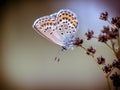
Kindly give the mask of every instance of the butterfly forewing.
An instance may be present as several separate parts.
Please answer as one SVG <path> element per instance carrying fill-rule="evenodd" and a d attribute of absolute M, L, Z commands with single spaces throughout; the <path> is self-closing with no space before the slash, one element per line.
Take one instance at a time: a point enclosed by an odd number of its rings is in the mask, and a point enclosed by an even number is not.
<path fill-rule="evenodd" d="M 64 46 L 60 40 L 60 38 L 58 34 L 56 32 L 56 14 L 56 13 L 49 16 L 45 16 L 38 19 L 34 22 L 33 27 L 40 35 L 49 40 L 61 46 Z"/>

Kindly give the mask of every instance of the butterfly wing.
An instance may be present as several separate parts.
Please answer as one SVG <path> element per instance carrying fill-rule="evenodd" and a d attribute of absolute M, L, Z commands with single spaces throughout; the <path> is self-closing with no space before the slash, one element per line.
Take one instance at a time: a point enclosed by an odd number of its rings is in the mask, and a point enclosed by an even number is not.
<path fill-rule="evenodd" d="M 59 46 L 64 46 L 64 45 L 61 41 L 60 36 L 57 34 L 56 29 L 56 23 L 57 25 L 56 21 L 57 15 L 55 12 L 54 14 L 52 14 L 49 16 L 45 16 L 38 19 L 34 22 L 33 27 L 35 30 L 37 32 L 42 36 L 47 39 L 55 43 L 56 44 L 61 45 Z"/>
<path fill-rule="evenodd" d="M 62 32 L 59 34 L 63 35 L 64 34 L 68 34 L 73 33 L 77 31 L 78 23 L 76 14 L 71 11 L 67 9 L 63 9 L 58 12 L 57 24 L 58 22 L 57 26 L 58 32 Z"/>
<path fill-rule="evenodd" d="M 76 33 L 78 29 L 77 30 L 78 24 L 77 18 L 76 14 L 71 11 L 67 9 L 63 9 L 59 11 L 57 17 L 58 15 L 57 20 L 57 28 L 56 26 L 57 31 L 55 31 L 59 34 L 60 38 L 61 36 L 62 44 L 63 42 L 67 49 L 68 47 L 69 49 L 69 45 L 71 45 L 70 48 L 73 44 L 73 41 L 76 35 Z"/>
<path fill-rule="evenodd" d="M 35 30 L 36 31 L 42 36 L 47 39 L 55 43 L 56 44 L 57 44 L 66 48 L 72 47 L 69 45 L 73 45 L 72 43 L 76 35 L 78 25 L 77 16 L 71 11 L 67 9 L 63 9 L 61 10 L 57 13 L 51 14 L 52 15 L 42 17 L 38 19 L 34 22 L 33 27 Z"/>

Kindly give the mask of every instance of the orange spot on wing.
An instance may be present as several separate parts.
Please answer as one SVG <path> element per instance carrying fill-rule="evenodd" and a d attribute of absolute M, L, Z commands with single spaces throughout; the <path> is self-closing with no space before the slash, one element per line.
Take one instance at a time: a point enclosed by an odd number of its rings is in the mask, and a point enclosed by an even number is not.
<path fill-rule="evenodd" d="M 78 22 L 74 20 L 74 19 L 70 14 L 69 16 L 66 12 L 66 14 L 63 14 L 58 17 L 58 21 L 60 21 L 64 19 L 62 18 L 67 18 L 76 28 L 78 24 Z"/>
<path fill-rule="evenodd" d="M 55 25 L 56 21 L 54 20 L 48 20 L 50 19 L 43 21 L 44 22 L 39 22 L 39 23 L 41 26 L 47 24 Z"/>

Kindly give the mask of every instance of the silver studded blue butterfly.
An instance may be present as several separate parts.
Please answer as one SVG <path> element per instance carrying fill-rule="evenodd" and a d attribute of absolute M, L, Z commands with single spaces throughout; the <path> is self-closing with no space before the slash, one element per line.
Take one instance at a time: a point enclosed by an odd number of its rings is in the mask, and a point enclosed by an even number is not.
<path fill-rule="evenodd" d="M 73 47 L 73 43 L 76 37 L 76 34 L 78 30 L 77 27 L 78 29 L 78 22 L 76 14 L 71 11 L 67 9 L 61 9 L 59 12 L 46 16 L 41 17 L 36 20 L 33 25 L 33 27 L 40 35 L 56 44 L 60 45 L 62 47 L 62 51 L 65 50 L 71 49 Z"/>

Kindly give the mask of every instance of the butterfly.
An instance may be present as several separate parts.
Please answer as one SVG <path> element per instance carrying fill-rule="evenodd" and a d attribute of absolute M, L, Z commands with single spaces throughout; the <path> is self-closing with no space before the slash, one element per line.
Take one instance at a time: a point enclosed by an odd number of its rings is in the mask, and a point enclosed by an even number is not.
<path fill-rule="evenodd" d="M 50 15 L 41 17 L 35 20 L 34 24 L 33 25 L 34 30 L 42 36 L 47 39 L 58 45 L 62 47 L 61 51 L 67 50 L 72 48 L 74 46 L 73 43 L 76 37 L 76 34 L 78 30 L 78 21 L 77 17 L 75 13 L 68 9 L 62 9 L 56 13 L 54 13 Z M 59 58 L 58 59 L 59 61 Z"/>

